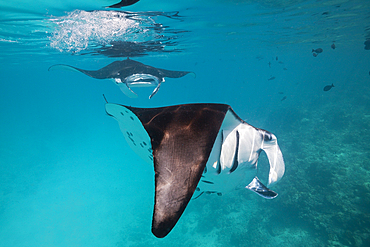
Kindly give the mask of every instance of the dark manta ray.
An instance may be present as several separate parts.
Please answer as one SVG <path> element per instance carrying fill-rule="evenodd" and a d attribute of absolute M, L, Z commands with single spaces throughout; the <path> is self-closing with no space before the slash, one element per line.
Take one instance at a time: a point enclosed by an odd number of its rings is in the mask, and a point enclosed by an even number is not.
<path fill-rule="evenodd" d="M 257 162 L 262 149 L 267 155 L 270 166 L 268 185 L 273 184 L 280 180 L 285 171 L 285 167 L 282 154 L 278 145 L 275 135 L 267 131 L 253 127 L 239 118 L 229 105 L 221 104 L 191 104 L 179 105 L 157 108 L 138 108 L 108 103 L 106 103 L 106 113 L 117 120 L 126 140 L 131 148 L 148 163 L 154 165 L 155 175 L 155 202 L 152 223 L 152 233 L 159 238 L 165 237 L 172 229 L 180 218 L 191 198 L 196 198 L 203 194 L 210 194 L 215 193 L 219 195 L 223 193 L 239 187 L 246 188 L 265 198 L 272 199 L 278 195 L 261 183 L 257 177 Z"/>
<path fill-rule="evenodd" d="M 60 64 L 54 65 L 49 68 L 49 71 L 55 69 L 60 68 L 64 68 L 76 70 L 96 79 L 113 79 L 116 85 L 118 85 L 123 93 L 127 95 L 128 97 L 133 98 L 137 97 L 137 94 L 132 91 L 130 87 L 156 87 L 152 93 L 149 98 L 153 97 L 159 89 L 161 83 L 165 81 L 164 77 L 175 78 L 179 78 L 184 76 L 189 73 L 191 73 L 195 76 L 194 72 L 180 71 L 174 71 L 157 68 L 132 60 L 128 58 L 126 60 L 120 61 L 116 61 L 98 70 L 86 70 L 67 65 Z"/>
<path fill-rule="evenodd" d="M 120 2 L 107 7 L 108 8 L 119 8 L 132 5 L 139 1 L 140 0 L 121 0 Z"/>

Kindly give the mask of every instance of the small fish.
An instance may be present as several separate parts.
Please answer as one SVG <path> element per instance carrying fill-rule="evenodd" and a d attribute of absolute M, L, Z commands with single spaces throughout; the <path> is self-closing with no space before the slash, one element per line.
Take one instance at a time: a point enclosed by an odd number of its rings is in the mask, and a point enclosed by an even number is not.
<path fill-rule="evenodd" d="M 276 56 L 276 61 L 278 61 L 278 56 Z"/>
<path fill-rule="evenodd" d="M 318 54 L 318 53 L 322 53 L 323 51 L 323 49 L 322 48 L 318 48 L 316 49 L 312 49 L 312 52 L 314 52 Z"/>
<path fill-rule="evenodd" d="M 313 56 L 316 57 L 317 57 L 318 54 L 317 53 L 313 53 Z"/>
<path fill-rule="evenodd" d="M 269 78 L 268 81 L 273 80 L 276 78 L 273 76 Z"/>
<path fill-rule="evenodd" d="M 284 94 L 284 92 L 277 92 L 280 94 Z"/>
<path fill-rule="evenodd" d="M 284 64 L 285 63 L 281 61 L 277 62 L 280 64 Z"/>
<path fill-rule="evenodd" d="M 323 88 L 324 91 L 328 91 L 333 87 L 335 86 L 332 84 L 330 85 L 328 85 Z"/>
<path fill-rule="evenodd" d="M 284 101 L 287 97 L 288 96 L 284 96 L 281 100 L 282 101 Z"/>
<path fill-rule="evenodd" d="M 287 68 L 283 68 L 283 70 L 287 70 Z"/>
<path fill-rule="evenodd" d="M 271 68 L 271 62 L 267 63 L 269 64 L 269 68 Z"/>
<path fill-rule="evenodd" d="M 333 49 L 337 48 L 336 47 L 334 43 L 331 45 L 332 50 Z"/>

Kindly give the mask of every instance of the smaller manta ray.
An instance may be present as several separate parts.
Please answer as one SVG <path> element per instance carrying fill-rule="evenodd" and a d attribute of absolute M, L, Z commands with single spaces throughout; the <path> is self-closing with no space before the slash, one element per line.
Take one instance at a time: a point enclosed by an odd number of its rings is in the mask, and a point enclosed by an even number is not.
<path fill-rule="evenodd" d="M 158 91 L 161 83 L 165 81 L 164 77 L 173 78 L 179 78 L 184 76 L 190 73 L 195 77 L 195 73 L 186 71 L 174 71 L 157 68 L 132 60 L 128 58 L 126 60 L 120 61 L 116 61 L 98 70 L 86 70 L 74 67 L 69 65 L 59 64 L 54 65 L 48 68 L 49 71 L 56 69 L 70 69 L 81 72 L 93 78 L 100 79 L 112 79 L 114 82 L 121 90 L 124 94 L 131 98 L 135 98 L 138 97 L 136 93 L 131 90 L 131 87 L 156 87 L 152 93 L 149 97 L 149 99 L 153 97 Z"/>
<path fill-rule="evenodd" d="M 191 198 L 195 199 L 204 194 L 215 194 L 220 195 L 236 188 L 245 188 L 267 199 L 275 198 L 278 194 L 264 186 L 257 177 L 257 163 L 261 150 L 265 152 L 269 161 L 268 185 L 274 184 L 281 179 L 285 171 L 284 160 L 276 139 L 275 135 L 265 130 L 253 127 L 239 118 L 229 105 L 223 104 L 193 104 L 177 105 L 158 108 L 138 108 L 108 103 L 105 105 L 106 113 L 116 119 L 125 138 L 130 147 L 142 158 L 148 163 L 154 166 L 155 176 L 155 202 L 152 223 L 152 233 L 159 238 L 163 238 L 172 230 L 184 211 Z"/>

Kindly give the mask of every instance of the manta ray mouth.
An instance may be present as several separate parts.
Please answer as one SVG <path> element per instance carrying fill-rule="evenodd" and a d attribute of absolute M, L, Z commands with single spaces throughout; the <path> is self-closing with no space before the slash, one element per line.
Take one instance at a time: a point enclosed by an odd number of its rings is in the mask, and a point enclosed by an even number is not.
<path fill-rule="evenodd" d="M 124 83 L 131 86 L 129 87 L 156 87 L 160 83 L 159 78 L 150 74 L 133 74 L 133 75 L 126 77 L 123 83 Z"/>

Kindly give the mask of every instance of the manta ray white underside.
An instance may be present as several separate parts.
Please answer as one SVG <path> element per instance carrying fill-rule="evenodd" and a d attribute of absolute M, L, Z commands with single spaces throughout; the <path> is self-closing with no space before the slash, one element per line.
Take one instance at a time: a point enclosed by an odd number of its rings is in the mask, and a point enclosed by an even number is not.
<path fill-rule="evenodd" d="M 123 82 L 120 78 L 116 78 L 112 79 L 115 84 L 119 87 L 124 94 L 130 98 L 136 98 L 139 96 L 130 88 L 135 87 L 155 87 L 155 88 L 152 93 L 149 97 L 149 99 L 153 97 L 157 92 L 162 82 L 166 81 L 163 77 L 161 81 L 159 81 L 159 78 L 149 74 L 133 74 L 133 75 L 126 77 Z"/>

